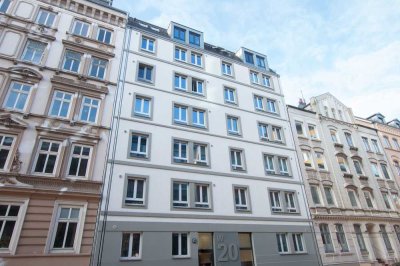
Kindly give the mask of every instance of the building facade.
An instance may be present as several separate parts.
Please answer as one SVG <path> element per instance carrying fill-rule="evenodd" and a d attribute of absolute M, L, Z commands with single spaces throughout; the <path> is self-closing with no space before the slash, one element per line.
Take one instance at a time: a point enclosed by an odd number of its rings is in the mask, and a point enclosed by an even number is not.
<path fill-rule="evenodd" d="M 299 265 L 310 266 L 319 264 L 292 136 L 278 75 L 269 68 L 266 55 L 244 48 L 234 53 L 205 42 L 203 32 L 172 22 L 167 29 L 135 19 L 129 19 L 117 98 L 110 151 L 105 182 L 96 258 L 96 265 L 123 265 L 130 261 L 137 265 L 219 265 Z"/>
<path fill-rule="evenodd" d="M 396 231 L 400 224 L 400 207 L 398 203 L 399 188 L 395 180 L 395 176 L 389 166 L 390 162 L 383 150 L 377 132 L 371 125 L 367 125 L 354 117 L 352 110 L 343 104 L 331 94 L 327 93 L 310 99 L 310 104 L 305 105 L 302 101 L 300 107 L 288 106 L 288 111 L 303 175 L 311 214 L 314 222 L 315 232 L 322 260 L 324 265 L 374 265 L 389 264 L 400 260 L 400 236 Z"/>
<path fill-rule="evenodd" d="M 97 214 L 101 192 L 102 179 L 112 118 L 111 113 L 116 87 L 122 44 L 116 41 L 123 38 L 127 14 L 93 1 L 73 0 L 44 1 L 24 0 L 2 0 L 0 4 L 0 199 L 0 265 L 88 265 L 91 257 Z"/>

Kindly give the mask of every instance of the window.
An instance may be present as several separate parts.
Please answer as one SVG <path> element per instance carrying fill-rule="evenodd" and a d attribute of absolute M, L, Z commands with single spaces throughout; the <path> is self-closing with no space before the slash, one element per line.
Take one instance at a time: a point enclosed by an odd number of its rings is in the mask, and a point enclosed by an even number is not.
<path fill-rule="evenodd" d="M 138 72 L 138 80 L 141 81 L 153 83 L 153 66 L 151 66 L 140 63 L 139 65 Z"/>
<path fill-rule="evenodd" d="M 264 156 L 265 166 L 267 174 L 276 174 L 274 166 L 274 156 L 270 155 L 266 155 Z"/>
<path fill-rule="evenodd" d="M 103 59 L 93 57 L 91 61 L 90 69 L 89 72 L 89 76 L 92 77 L 100 79 L 105 79 L 106 69 L 108 61 Z"/>
<path fill-rule="evenodd" d="M 134 111 L 134 115 L 146 117 L 150 117 L 151 115 L 151 99 L 143 96 L 136 95 L 135 98 Z"/>
<path fill-rule="evenodd" d="M 2 250 L 6 249 L 9 250 L 11 242 L 17 237 L 15 236 L 17 229 L 16 231 L 16 226 L 18 223 L 18 216 L 21 211 L 21 205 L 12 203 L 8 204 L 3 202 L 4 203 L 0 203 L 0 249 Z"/>
<path fill-rule="evenodd" d="M 83 178 L 88 177 L 89 162 L 90 160 L 92 148 L 89 146 L 74 144 L 72 147 L 72 151 L 69 164 L 68 171 L 68 176 L 75 177 L 79 177 Z"/>
<path fill-rule="evenodd" d="M 354 228 L 357 240 L 359 247 L 362 252 L 367 250 L 364 240 L 363 235 L 361 228 L 361 225 L 357 224 L 354 224 Z"/>
<path fill-rule="evenodd" d="M 270 191 L 270 196 L 271 208 L 272 212 L 283 212 L 283 209 L 281 205 L 280 196 L 280 191 Z"/>
<path fill-rule="evenodd" d="M 372 172 L 375 177 L 380 177 L 379 171 L 378 169 L 378 165 L 375 163 L 371 163 L 371 168 Z"/>
<path fill-rule="evenodd" d="M 21 60 L 33 63 L 34 64 L 40 64 L 42 60 L 44 53 L 45 49 L 47 45 L 48 44 L 37 41 L 32 40 L 28 40 L 25 47 L 24 51 L 21 57 Z"/>
<path fill-rule="evenodd" d="M 67 250 L 74 250 L 78 240 L 78 237 L 82 237 L 79 232 L 81 227 L 81 223 L 80 218 L 82 214 L 83 210 L 82 208 L 78 207 L 63 206 L 59 206 L 56 219 L 54 228 L 57 228 L 53 235 L 52 250 L 58 250 L 62 249 Z"/>
<path fill-rule="evenodd" d="M 295 253 L 301 253 L 305 252 L 305 249 L 303 235 L 302 233 L 295 233 L 293 234 L 292 235 L 293 245 Z"/>
<path fill-rule="evenodd" d="M 331 108 L 332 115 L 334 119 L 336 119 L 336 115 L 335 110 L 334 108 Z"/>
<path fill-rule="evenodd" d="M 280 233 L 276 234 L 278 250 L 278 252 L 282 254 L 289 253 L 289 248 L 287 240 L 287 234 L 285 233 Z"/>
<path fill-rule="evenodd" d="M 149 136 L 150 135 L 133 132 L 131 134 L 130 148 L 129 153 L 129 157 L 134 158 L 149 158 Z"/>
<path fill-rule="evenodd" d="M 354 146 L 351 134 L 347 132 L 344 133 L 348 146 L 350 147 L 354 147 Z"/>
<path fill-rule="evenodd" d="M 189 44 L 195 45 L 196 46 L 200 46 L 200 34 L 199 34 L 189 31 Z"/>
<path fill-rule="evenodd" d="M 235 209 L 238 211 L 248 211 L 250 210 L 249 201 L 248 188 L 246 187 L 234 187 L 234 191 Z"/>
<path fill-rule="evenodd" d="M 276 155 L 264 154 L 264 161 L 266 174 L 271 174 L 275 175 L 276 174 L 284 176 L 289 176 L 290 174 L 288 159 L 289 158 L 277 156 Z M 279 171 L 278 173 L 275 169 L 275 165 L 279 166 Z"/>
<path fill-rule="evenodd" d="M 197 53 L 191 52 L 191 64 L 198 66 L 202 66 L 202 55 Z"/>
<path fill-rule="evenodd" d="M 263 101 L 263 97 L 259 96 L 256 96 L 255 94 L 254 99 L 254 103 L 256 110 L 264 110 Z"/>
<path fill-rule="evenodd" d="M 175 257 L 190 257 L 189 252 L 190 246 L 189 248 L 190 243 L 189 238 L 189 234 L 187 233 L 173 233 L 172 236 L 172 256 Z"/>
<path fill-rule="evenodd" d="M 73 32 L 73 34 L 85 37 L 87 37 L 89 33 L 89 24 L 78 20 L 75 20 L 74 23 L 72 34 Z"/>
<path fill-rule="evenodd" d="M 269 140 L 268 124 L 267 126 L 267 124 L 259 123 L 258 122 L 258 127 L 259 135 L 262 140 Z"/>
<path fill-rule="evenodd" d="M 245 62 L 251 64 L 255 65 L 254 64 L 254 58 L 252 53 L 245 51 L 244 50 Z"/>
<path fill-rule="evenodd" d="M 294 213 L 298 212 L 296 205 L 295 194 L 295 192 L 286 192 L 288 191 L 284 192 L 285 206 L 285 211 L 290 213 Z"/>
<path fill-rule="evenodd" d="M 393 252 L 393 249 L 388 235 L 386 229 L 385 225 L 381 224 L 379 225 L 381 234 L 385 244 L 385 246 L 388 252 Z"/>
<path fill-rule="evenodd" d="M 387 165 L 383 164 L 380 164 L 383 174 L 385 178 L 390 180 L 390 176 L 388 171 L 387 169 Z"/>
<path fill-rule="evenodd" d="M 198 235 L 198 257 L 199 265 L 207 266 L 208 265 L 212 266 L 214 261 L 213 242 L 213 233 L 203 232 L 199 232 Z"/>
<path fill-rule="evenodd" d="M 146 179 L 142 178 L 132 177 L 128 177 L 127 180 L 124 203 L 125 205 L 140 206 L 145 206 L 145 193 Z"/>
<path fill-rule="evenodd" d="M 227 124 L 228 134 L 239 135 L 240 135 L 239 124 L 239 117 L 227 116 Z"/>
<path fill-rule="evenodd" d="M 55 172 L 59 156 L 61 143 L 57 141 L 45 140 L 40 140 L 39 142 L 37 155 L 36 156 L 36 160 L 34 170 L 35 173 L 50 174 L 54 174 Z"/>
<path fill-rule="evenodd" d="M 258 73 L 254 72 L 251 71 L 250 74 L 251 82 L 255 84 L 259 84 L 259 82 Z"/>
<path fill-rule="evenodd" d="M 333 143 L 339 143 L 337 136 L 337 135 L 336 131 L 332 130 L 330 130 L 331 140 L 332 138 Z"/>
<path fill-rule="evenodd" d="M 174 104 L 174 122 L 177 123 L 185 124 L 197 127 L 205 128 L 206 126 L 206 117 L 205 119 L 206 112 L 205 110 L 194 108 L 196 107 L 181 106 L 183 105 Z M 187 114 L 191 114 L 190 116 Z"/>
<path fill-rule="evenodd" d="M 272 126 L 272 140 L 276 142 L 283 142 L 283 140 L 282 129 L 280 127 Z"/>
<path fill-rule="evenodd" d="M 344 121 L 342 111 L 340 110 L 338 110 L 339 119 L 343 121 Z"/>
<path fill-rule="evenodd" d="M 15 110 L 21 111 L 25 111 L 26 105 L 27 102 L 30 95 L 30 92 L 32 87 L 29 85 L 21 83 L 16 82 L 12 82 L 10 86 L 4 106 L 5 108 Z"/>
<path fill-rule="evenodd" d="M 173 158 L 174 162 L 181 163 L 188 163 L 188 142 L 179 140 L 174 140 L 173 149 Z"/>
<path fill-rule="evenodd" d="M 314 168 L 311 156 L 309 152 L 307 151 L 306 151 L 301 152 L 303 153 L 303 157 L 305 166 L 310 168 Z"/>
<path fill-rule="evenodd" d="M 81 59 L 83 55 L 83 54 L 74 51 L 68 50 L 66 50 L 64 58 L 63 66 L 63 70 L 69 71 L 71 72 L 78 73 L 80 67 Z"/>
<path fill-rule="evenodd" d="M 241 170 L 241 171 L 245 170 L 244 159 L 244 154 L 243 150 L 233 149 L 231 149 L 230 152 L 231 166 L 232 170 Z"/>
<path fill-rule="evenodd" d="M 355 191 L 351 189 L 348 189 L 347 191 L 351 205 L 352 207 L 357 208 L 359 207 L 358 201 L 358 197 Z"/>
<path fill-rule="evenodd" d="M 203 87 L 204 83 L 202 80 L 193 79 L 192 77 L 192 83 L 191 92 L 197 94 L 204 95 Z"/>
<path fill-rule="evenodd" d="M 384 200 L 385 206 L 387 209 L 392 209 L 389 197 L 388 198 L 388 193 L 384 192 L 382 192 L 382 196 Z"/>
<path fill-rule="evenodd" d="M 271 87 L 270 77 L 266 76 L 267 75 L 262 75 L 262 85 L 267 87 Z"/>
<path fill-rule="evenodd" d="M 11 156 L 15 138 L 14 136 L 1 134 L 0 137 L 0 169 L 5 171 L 11 159 Z"/>
<path fill-rule="evenodd" d="M 236 97 L 236 90 L 232 88 L 226 87 L 224 89 L 224 97 L 225 103 L 236 104 L 237 104 Z"/>
<path fill-rule="evenodd" d="M 97 41 L 104 43 L 109 44 L 111 43 L 111 39 L 112 33 L 111 31 L 101 27 L 99 27 L 97 33 Z"/>
<path fill-rule="evenodd" d="M 92 123 L 96 123 L 100 103 L 99 99 L 92 98 L 90 97 L 84 96 L 82 100 L 80 115 L 80 121 Z"/>
<path fill-rule="evenodd" d="M 275 100 L 267 99 L 267 112 L 276 113 L 277 113 L 276 103 Z"/>
<path fill-rule="evenodd" d="M 338 242 L 341 248 L 341 252 L 349 252 L 349 249 L 347 241 L 345 234 L 345 232 L 342 224 L 337 224 L 335 225 L 336 229 L 336 234 Z"/>
<path fill-rule="evenodd" d="M 256 55 L 256 58 L 257 66 L 265 69 L 266 68 L 265 64 L 265 60 L 264 57 L 263 57 Z"/>
<path fill-rule="evenodd" d="M 142 238 L 140 233 L 122 233 L 121 255 L 122 260 L 123 259 L 129 260 L 140 259 L 141 257 L 141 251 L 142 243 L 141 245 Z"/>
<path fill-rule="evenodd" d="M 176 163 L 182 163 L 193 164 L 203 166 L 208 166 L 209 164 L 208 155 L 209 151 L 209 145 L 205 143 L 199 143 L 190 141 L 174 140 L 173 149 L 173 161 Z"/>
<path fill-rule="evenodd" d="M 287 158 L 279 157 L 278 156 L 279 170 L 280 172 L 279 173 L 280 175 L 289 176 L 289 172 Z"/>
<path fill-rule="evenodd" d="M 188 122 L 188 117 L 187 119 L 188 113 L 188 109 L 186 106 L 182 106 L 174 104 L 174 122 L 178 123 L 182 123 L 187 124 Z"/>
<path fill-rule="evenodd" d="M 363 176 L 363 172 L 361 163 L 357 160 L 353 160 L 354 166 L 356 170 L 356 173 L 361 176 L 362 174 Z"/>
<path fill-rule="evenodd" d="M 381 153 L 377 140 L 373 139 L 371 139 L 372 145 L 374 149 L 374 152 L 377 153 Z"/>
<path fill-rule="evenodd" d="M 344 157 L 338 156 L 337 155 L 337 160 L 341 171 L 345 173 L 348 173 L 347 161 Z"/>
<path fill-rule="evenodd" d="M 363 140 L 364 147 L 367 152 L 370 151 L 371 151 L 371 147 L 370 146 L 369 141 L 366 137 L 362 137 L 362 142 Z"/>
<path fill-rule="evenodd" d="M 224 62 L 223 61 L 221 66 L 222 72 L 222 74 L 226 75 L 231 76 L 233 75 L 232 66 L 232 64 Z"/>
<path fill-rule="evenodd" d="M 387 136 L 383 136 L 383 143 L 385 148 L 391 148 L 390 142 L 388 137 Z"/>
<path fill-rule="evenodd" d="M 303 123 L 298 121 L 295 121 L 295 125 L 297 134 L 300 136 L 304 136 Z"/>
<path fill-rule="evenodd" d="M 398 161 L 394 161 L 394 166 L 397 171 L 397 173 L 400 177 L 400 165 Z"/>
<path fill-rule="evenodd" d="M 283 212 L 288 213 L 297 213 L 298 211 L 297 204 L 296 193 L 291 191 L 270 191 L 269 194 L 271 205 L 271 211 L 274 213 L 278 212 L 279 213 Z"/>
<path fill-rule="evenodd" d="M 394 144 L 395 149 L 400 150 L 400 146 L 398 140 L 394 138 L 392 139 Z"/>
<path fill-rule="evenodd" d="M 363 192 L 368 208 L 374 208 L 373 199 L 371 193 L 368 191 L 364 191 L 364 194 Z"/>
<path fill-rule="evenodd" d="M 186 30 L 182 28 L 175 26 L 174 27 L 174 35 L 173 33 L 174 39 L 180 40 L 184 42 L 185 42 L 186 38 Z"/>
<path fill-rule="evenodd" d="M 40 8 L 38 15 L 36 19 L 36 24 L 37 22 L 40 26 L 41 25 L 49 27 L 52 27 L 55 19 L 56 15 L 55 13 L 47 10 L 41 9 Z"/>
<path fill-rule="evenodd" d="M 321 204 L 320 197 L 319 187 L 317 186 L 311 185 L 313 186 L 310 186 L 311 195 L 312 197 L 313 203 L 317 205 L 317 204 Z"/>
<path fill-rule="evenodd" d="M 253 253 L 252 244 L 251 233 L 240 233 L 238 234 L 239 238 L 239 242 L 240 258 L 241 265 L 246 266 L 250 266 L 254 265 Z"/>
<path fill-rule="evenodd" d="M 70 107 L 72 100 L 73 94 L 61 91 L 55 91 L 53 95 L 53 97 L 50 109 L 49 115 L 57 117 L 67 118 L 69 115 Z"/>
<path fill-rule="evenodd" d="M 6 13 L 9 6 L 11 2 L 11 0 L 2 0 L 4 1 L 0 1 L 0 13 Z"/>
<path fill-rule="evenodd" d="M 400 225 L 394 225 L 394 229 L 395 233 L 397 236 L 398 241 L 400 242 Z"/>
<path fill-rule="evenodd" d="M 327 106 L 324 106 L 324 112 L 326 117 L 329 117 L 329 111 Z"/>
<path fill-rule="evenodd" d="M 315 152 L 317 165 L 318 167 L 318 169 L 323 170 L 327 170 L 325 158 L 324 154 L 321 152 Z"/>
<path fill-rule="evenodd" d="M 186 91 L 187 89 L 187 78 L 184 76 L 177 74 L 175 74 L 175 80 L 174 85 L 175 89 L 182 90 Z"/>
<path fill-rule="evenodd" d="M 173 193 L 172 191 L 173 197 L 172 206 L 175 208 L 189 208 L 210 209 L 211 207 L 211 197 L 210 184 L 207 183 L 187 182 L 174 181 L 173 184 Z"/>
<path fill-rule="evenodd" d="M 193 163 L 199 165 L 208 165 L 208 160 L 207 156 L 208 150 L 208 145 L 204 144 L 194 143 L 193 146 Z"/>
<path fill-rule="evenodd" d="M 334 197 L 332 191 L 331 187 L 325 186 L 324 187 L 324 191 L 326 200 L 328 205 L 335 205 Z"/>
<path fill-rule="evenodd" d="M 323 244 L 324 245 L 325 253 L 333 253 L 334 251 L 334 247 L 332 241 L 328 224 L 320 224 L 319 227 Z"/>
<path fill-rule="evenodd" d="M 317 133 L 316 126 L 314 125 L 308 124 L 308 132 L 311 139 L 318 139 L 318 135 Z"/>
<path fill-rule="evenodd" d="M 177 60 L 186 62 L 186 57 L 187 51 L 184 49 L 177 47 L 175 49 L 175 59 Z"/>

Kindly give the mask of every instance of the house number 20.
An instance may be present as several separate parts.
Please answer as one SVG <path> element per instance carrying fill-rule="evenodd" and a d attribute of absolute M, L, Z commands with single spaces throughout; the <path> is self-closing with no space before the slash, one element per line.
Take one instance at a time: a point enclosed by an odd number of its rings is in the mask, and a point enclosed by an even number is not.
<path fill-rule="evenodd" d="M 238 258 L 238 249 L 237 245 L 233 244 L 230 244 L 228 245 L 224 243 L 220 243 L 217 245 L 217 249 L 222 250 L 221 254 L 219 255 L 218 260 L 219 262 L 236 261 Z"/>

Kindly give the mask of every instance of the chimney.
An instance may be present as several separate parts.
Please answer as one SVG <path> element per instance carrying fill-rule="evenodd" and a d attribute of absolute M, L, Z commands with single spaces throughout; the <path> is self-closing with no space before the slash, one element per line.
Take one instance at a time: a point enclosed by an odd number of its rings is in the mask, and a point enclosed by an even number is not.
<path fill-rule="evenodd" d="M 298 108 L 304 109 L 306 105 L 306 103 L 304 99 L 300 98 L 299 101 Z"/>

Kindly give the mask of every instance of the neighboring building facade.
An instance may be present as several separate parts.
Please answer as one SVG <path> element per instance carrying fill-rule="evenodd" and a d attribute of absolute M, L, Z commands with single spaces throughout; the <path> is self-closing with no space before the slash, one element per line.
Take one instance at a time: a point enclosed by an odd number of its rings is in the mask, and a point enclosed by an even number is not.
<path fill-rule="evenodd" d="M 242 47 L 236 54 L 206 43 L 202 32 L 171 22 L 167 30 L 136 19 L 129 19 L 125 50 L 115 113 L 106 182 L 98 242 L 97 265 L 124 265 L 130 260 L 136 265 L 222 265 L 319 265 L 293 141 L 278 75 L 268 67 L 266 56 Z"/>
<path fill-rule="evenodd" d="M 379 263 L 392 263 L 400 260 L 400 235 L 395 231 L 400 225 L 400 207 L 397 203 L 399 190 L 393 174 L 389 166 L 390 162 L 383 152 L 376 130 L 369 126 L 361 124 L 354 116 L 351 109 L 347 107 L 330 94 L 326 93 L 311 99 L 308 105 L 303 104 L 299 108 L 289 106 L 288 111 L 291 125 L 294 132 L 295 140 L 303 174 L 311 213 L 314 223 L 317 241 L 324 265 L 379 265 Z"/>
<path fill-rule="evenodd" d="M 2 0 L 0 4 L 0 235 L 0 264 L 9 266 L 18 265 L 89 265 L 92 249 L 94 232 L 101 191 L 103 171 L 112 116 L 111 111 L 115 94 L 122 43 L 116 41 L 123 38 L 127 15 L 123 12 L 91 1 L 75 0 L 42 1 L 24 0 Z"/>
<path fill-rule="evenodd" d="M 391 168 L 393 173 L 399 184 L 400 184 L 400 119 L 395 119 L 387 123 L 386 123 L 384 115 L 378 113 L 367 118 L 372 125 L 378 132 L 380 138 Z M 400 234 L 400 228 L 399 231 Z"/>

